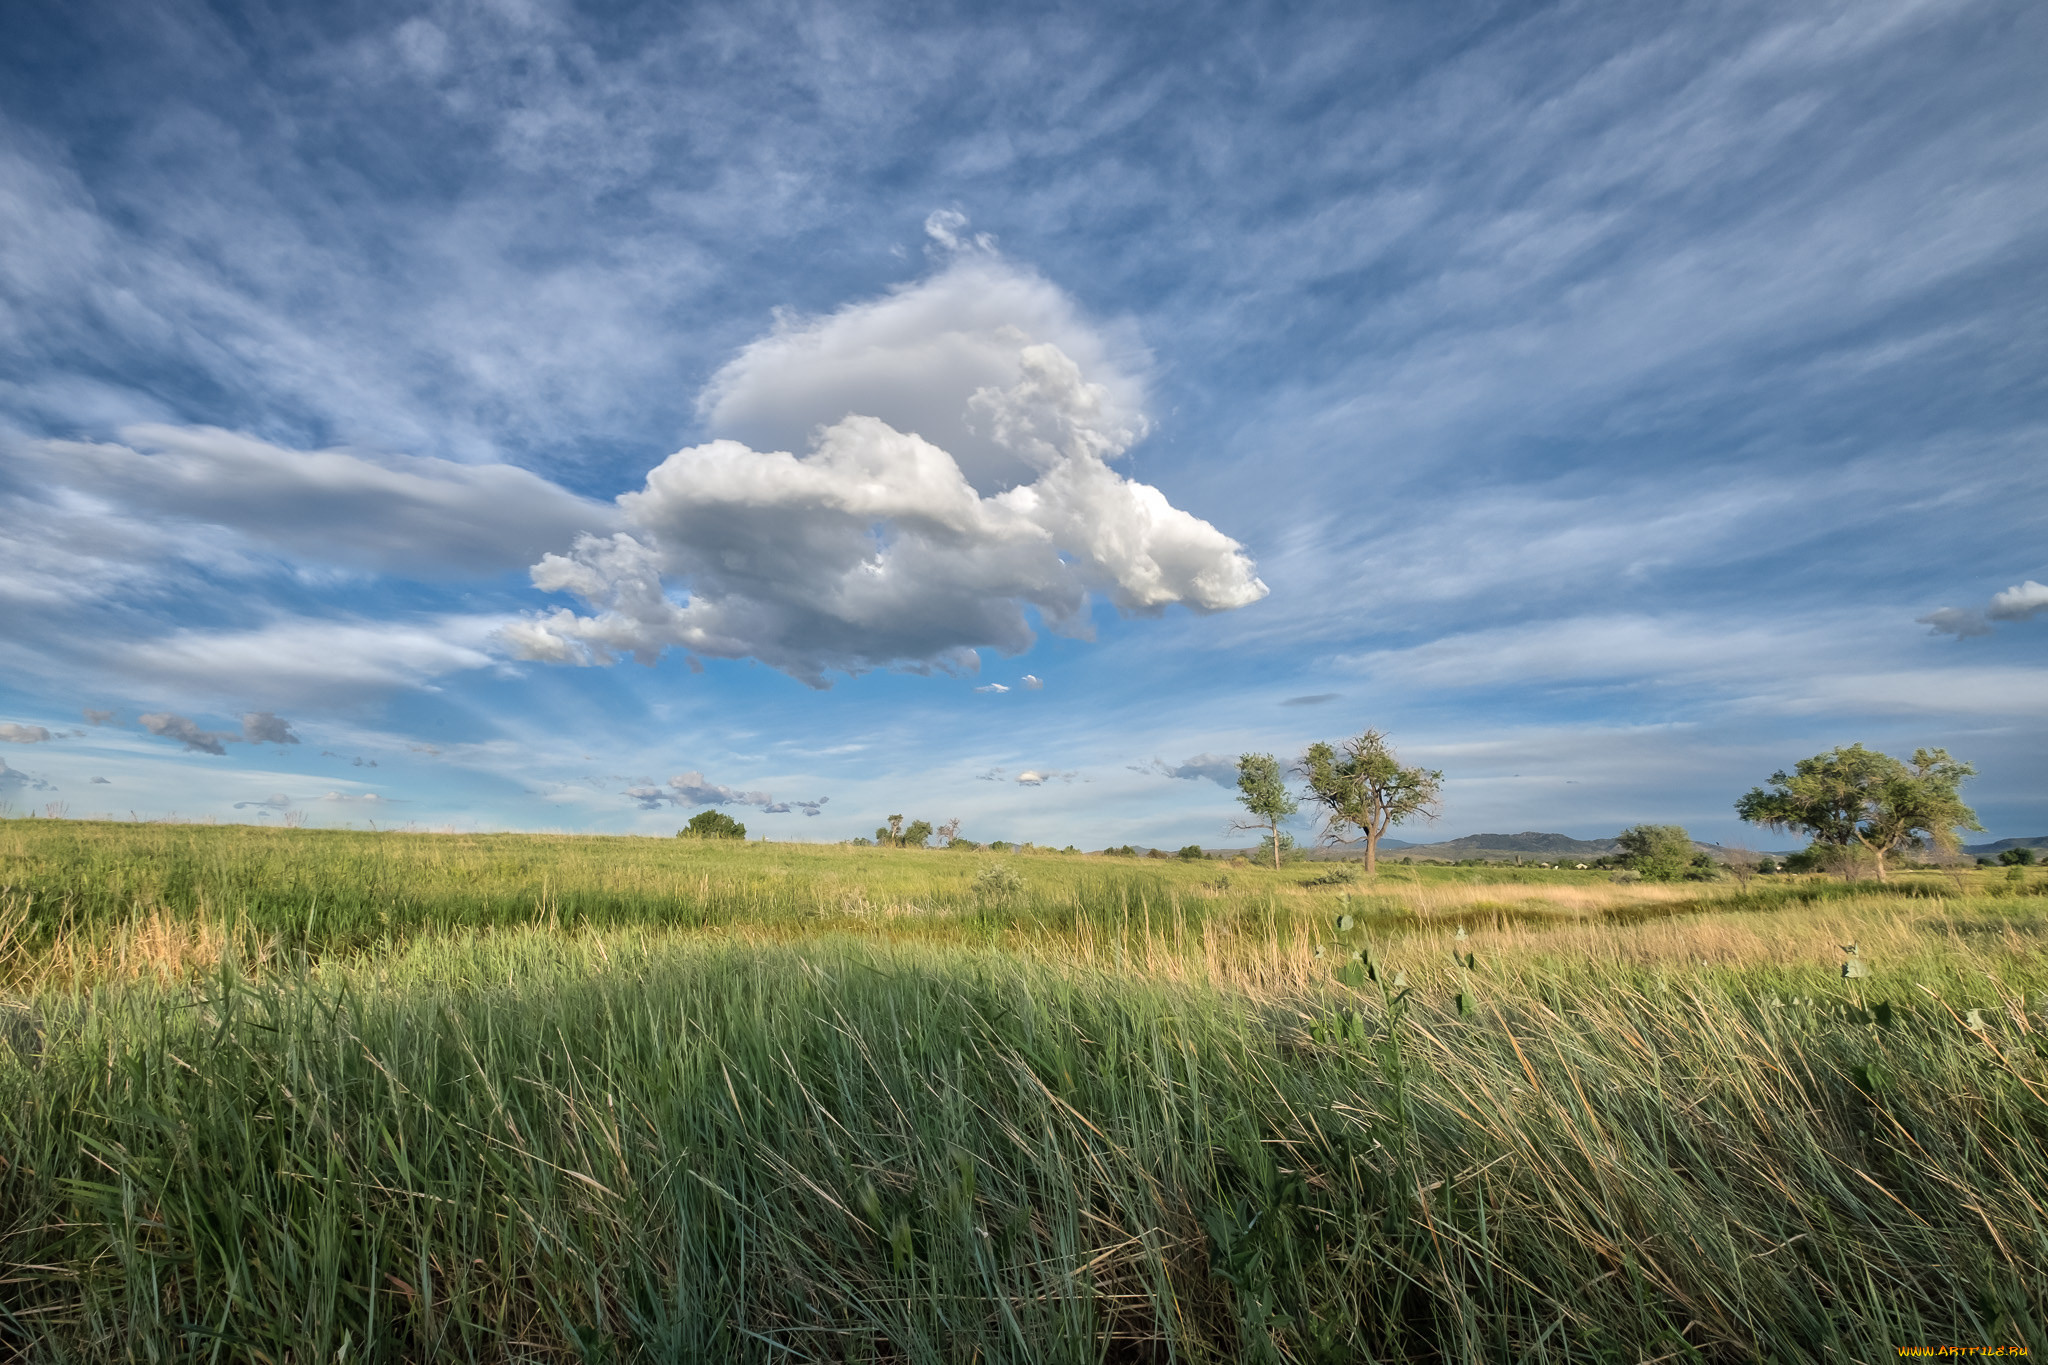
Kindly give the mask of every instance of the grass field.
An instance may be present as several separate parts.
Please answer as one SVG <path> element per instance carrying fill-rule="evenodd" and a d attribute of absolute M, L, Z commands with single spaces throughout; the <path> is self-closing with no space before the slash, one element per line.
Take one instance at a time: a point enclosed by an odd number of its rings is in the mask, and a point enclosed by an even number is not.
<path fill-rule="evenodd" d="M 636 839 L 376 834 L 41 821 L 0 823 L 0 1344 L 31 1359 L 896 1361 L 1881 1360 L 1921 1345 L 2048 1350 L 2048 880 L 1920 873 L 1877 887 L 1800 879 L 1645 887 L 1567 871 L 1428 867 L 1315 886 L 1331 869 Z"/>

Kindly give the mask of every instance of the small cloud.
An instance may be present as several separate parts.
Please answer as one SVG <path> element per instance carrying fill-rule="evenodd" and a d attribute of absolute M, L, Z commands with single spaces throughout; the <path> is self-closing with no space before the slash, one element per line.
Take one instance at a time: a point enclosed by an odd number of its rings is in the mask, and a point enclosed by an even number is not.
<path fill-rule="evenodd" d="M 400 803 L 395 799 L 382 796 L 376 793 L 353 794 L 331 791 L 320 798 L 323 802 L 358 804 L 383 805 Z"/>
<path fill-rule="evenodd" d="M 973 689 L 976 693 L 984 693 L 999 694 L 1006 693 L 1011 689 L 1007 686 L 996 682 L 984 685 L 978 686 Z"/>
<path fill-rule="evenodd" d="M 301 740 L 292 730 L 291 723 L 269 712 L 253 712 L 242 715 L 243 734 L 246 742 L 253 743 L 299 744 Z"/>
<path fill-rule="evenodd" d="M 27 744 L 46 742 L 52 739 L 52 733 L 45 727 L 10 722 L 0 723 L 0 741 Z"/>
<path fill-rule="evenodd" d="M 428 756 L 438 756 L 442 752 L 437 748 L 421 744 L 408 743 L 406 747 L 409 752 L 415 752 L 424 754 Z"/>
<path fill-rule="evenodd" d="M 1993 634 L 1992 628 L 1981 612 L 1969 609 L 1943 608 L 1916 619 L 1916 623 L 1928 625 L 1932 635 L 1950 635 L 1962 639 Z"/>
<path fill-rule="evenodd" d="M 41 778 L 9 767 L 4 760 L 0 760 L 0 796 L 11 792 L 55 790 L 51 784 Z"/>
<path fill-rule="evenodd" d="M 1297 696 L 1286 699 L 1281 704 L 1288 707 L 1321 705 L 1336 700 L 1340 699 L 1341 694 L 1332 692 Z"/>
<path fill-rule="evenodd" d="M 1993 634 L 1992 622 L 2021 622 L 2048 610 L 2048 586 L 2033 580 L 2027 580 L 1998 592 L 1982 609 L 1944 607 L 1916 619 L 1916 623 L 1929 625 L 1931 634 L 1969 638 Z"/>
<path fill-rule="evenodd" d="M 1034 675 L 1027 674 L 1019 681 L 1024 689 L 1033 691 L 1042 690 L 1044 686 L 1043 680 Z"/>
<path fill-rule="evenodd" d="M 1047 771 L 1027 770 L 1018 774 L 1015 781 L 1020 785 L 1037 787 L 1053 781 L 1069 783 L 1079 774 L 1075 771 Z"/>
<path fill-rule="evenodd" d="M 645 778 L 624 790 L 623 794 L 637 802 L 642 809 L 653 810 L 666 806 L 685 807 L 736 805 L 752 806 L 766 813 L 787 813 L 798 808 L 808 815 L 815 815 L 828 798 L 821 798 L 816 801 L 778 801 L 768 792 L 743 790 L 712 782 L 699 771 L 692 770 L 673 777 L 663 786 Z"/>
<path fill-rule="evenodd" d="M 1179 780 L 1209 780 L 1227 789 L 1235 790 L 1237 786 L 1237 760 L 1231 756 L 1208 753 L 1192 756 L 1178 766 L 1170 766 L 1157 759 L 1148 765 L 1130 765 L 1133 771 L 1158 774 Z"/>
<path fill-rule="evenodd" d="M 82 711 L 83 718 L 92 726 L 98 727 L 110 724 L 118 724 L 115 711 L 109 710 L 100 710 L 87 708 Z"/>
<path fill-rule="evenodd" d="M 933 211 L 925 220 L 924 229 L 931 244 L 926 250 L 935 254 L 955 254 L 975 250 L 990 252 L 995 249 L 996 239 L 986 232 L 968 235 L 967 230 L 970 221 L 966 215 L 956 210 L 941 209 Z"/>
<path fill-rule="evenodd" d="M 356 756 L 352 762 L 352 766 L 374 768 L 378 766 L 377 761 L 373 759 L 367 760 L 360 756 Z"/>
<path fill-rule="evenodd" d="M 1985 614 L 1993 620 L 2016 621 L 2029 619 L 2037 614 L 2048 610 L 2048 586 L 2033 580 L 2005 589 L 1994 596 Z"/>
<path fill-rule="evenodd" d="M 265 812 L 280 812 L 290 809 L 292 800 L 284 793 L 275 793 L 259 801 L 247 801 L 234 803 L 234 810 L 253 809 Z"/>
<path fill-rule="evenodd" d="M 92 784 L 104 784 L 111 785 L 110 780 L 100 776 L 95 776 L 90 779 Z"/>
<path fill-rule="evenodd" d="M 1007 780 L 1004 768 L 997 767 L 976 776 L 978 780 L 989 781 L 1002 781 Z"/>
<path fill-rule="evenodd" d="M 179 741 L 189 750 L 221 756 L 225 754 L 224 742 L 245 742 L 240 734 L 203 730 L 188 718 L 170 713 L 154 713 L 138 716 L 138 723 L 150 733 Z"/>

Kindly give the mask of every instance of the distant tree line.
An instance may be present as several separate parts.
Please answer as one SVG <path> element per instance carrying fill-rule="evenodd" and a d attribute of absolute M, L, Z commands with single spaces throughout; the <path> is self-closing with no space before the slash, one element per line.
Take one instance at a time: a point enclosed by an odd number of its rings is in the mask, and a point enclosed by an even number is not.
<path fill-rule="evenodd" d="M 1783 871 L 1836 870 L 1852 876 L 1865 865 L 1883 882 L 1893 859 L 1922 850 L 1953 860 L 1960 849 L 1960 831 L 1983 829 L 1959 789 L 1976 771 L 1941 748 L 1918 748 L 1907 762 L 1854 743 L 1802 760 L 1736 799 L 1735 812 L 1748 824 L 1807 835 L 1810 847 L 1783 860 Z M 1376 871 L 1379 844 L 1389 830 L 1417 816 L 1433 821 L 1440 815 L 1444 773 L 1400 762 L 1383 731 L 1371 728 L 1347 740 L 1311 743 L 1290 770 L 1303 784 L 1297 794 L 1279 760 L 1270 753 L 1243 753 L 1236 763 L 1238 799 L 1246 814 L 1231 827 L 1258 832 L 1277 869 L 1294 842 L 1283 826 L 1307 803 L 1320 814 L 1322 844 L 1363 844 L 1365 872 Z M 1620 832 L 1618 854 L 1591 860 L 1592 868 L 1620 867 L 1645 880 L 1666 882 L 1731 874 L 1740 880 L 1781 870 L 1777 859 L 1739 847 L 1704 849 L 1679 825 L 1639 824 Z M 1001 839 L 982 844 L 960 837 L 957 816 L 940 825 L 891 813 L 870 840 L 854 839 L 855 845 L 1007 851 L 1015 846 Z M 745 826 L 719 810 L 694 814 L 678 837 L 745 839 Z M 2035 850 L 2020 846 L 2002 852 L 1997 861 L 2017 869 L 2035 862 Z M 1200 860 L 1208 854 L 1192 843 L 1172 855 L 1154 848 L 1147 857 Z M 1141 857 L 1140 849 L 1127 845 L 1103 852 Z"/>

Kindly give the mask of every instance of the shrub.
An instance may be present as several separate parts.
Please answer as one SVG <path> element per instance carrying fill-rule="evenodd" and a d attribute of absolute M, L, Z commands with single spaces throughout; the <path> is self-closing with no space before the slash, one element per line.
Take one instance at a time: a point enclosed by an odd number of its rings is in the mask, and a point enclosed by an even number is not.
<path fill-rule="evenodd" d="M 1016 872 L 1001 861 L 991 861 L 977 870 L 973 885 L 976 893 L 984 897 L 1001 898 L 1015 895 L 1023 889 L 1023 880 Z"/>
<path fill-rule="evenodd" d="M 745 826 L 722 812 L 712 809 L 700 812 L 688 821 L 684 829 L 678 831 L 677 837 L 745 839 L 746 833 Z"/>
<path fill-rule="evenodd" d="M 2021 867 L 2034 865 L 2036 858 L 2035 850 L 2029 847 L 2015 847 L 1999 852 L 1998 863 L 2010 867 Z"/>
<path fill-rule="evenodd" d="M 1183 860 L 1196 861 L 1203 860 L 1206 856 L 1200 844 L 1191 844 L 1180 849 L 1177 856 Z"/>
<path fill-rule="evenodd" d="M 1675 881 L 1686 875 L 1693 862 L 1695 853 L 1690 836 L 1684 828 L 1676 825 L 1637 825 L 1624 830 L 1618 837 L 1627 867 L 1645 880 L 1664 882 Z"/>

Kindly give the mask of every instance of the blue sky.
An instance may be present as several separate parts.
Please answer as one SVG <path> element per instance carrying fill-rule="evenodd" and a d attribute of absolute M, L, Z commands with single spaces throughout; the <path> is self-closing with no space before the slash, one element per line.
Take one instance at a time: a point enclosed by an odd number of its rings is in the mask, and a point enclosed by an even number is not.
<path fill-rule="evenodd" d="M 0 25 L 0 792 L 15 811 L 665 833 L 713 802 L 776 839 L 869 834 L 887 813 L 962 819 L 965 836 L 1079 844 L 1220 842 L 1233 808 L 1218 759 L 1377 728 L 1448 777 L 1444 820 L 1408 839 L 1537 828 L 1594 837 L 1646 819 L 1736 840 L 1732 799 L 1774 769 L 1835 744 L 1944 745 L 1981 770 L 1968 790 L 1993 838 L 2048 831 L 2048 97 L 2039 76 L 2048 12 L 2023 0 L 1705 5 L 941 5 L 199 4 L 9 4 Z"/>

